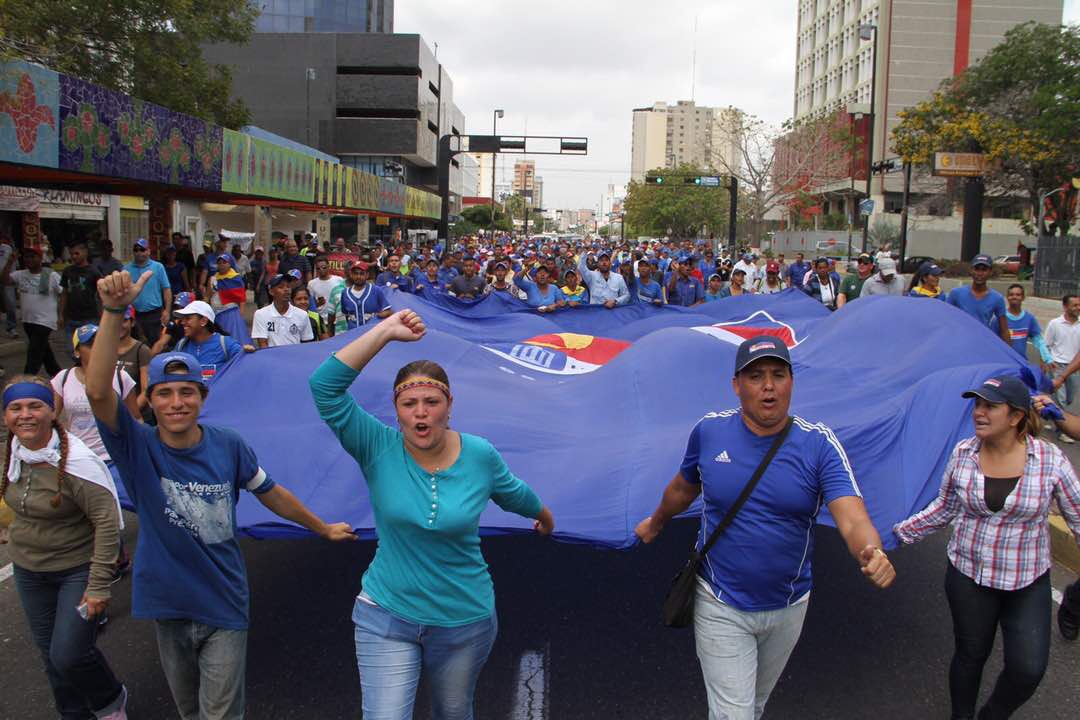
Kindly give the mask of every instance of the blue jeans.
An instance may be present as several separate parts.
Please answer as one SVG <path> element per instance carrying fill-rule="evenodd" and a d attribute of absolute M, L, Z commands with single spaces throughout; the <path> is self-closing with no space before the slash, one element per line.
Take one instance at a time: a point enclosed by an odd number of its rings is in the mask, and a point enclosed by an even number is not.
<path fill-rule="evenodd" d="M 1056 393 L 1055 399 L 1057 403 L 1062 409 L 1069 410 L 1071 405 L 1077 398 L 1080 393 L 1080 374 L 1073 374 L 1068 377 Z M 1067 364 L 1061 363 L 1055 363 L 1054 368 L 1054 375 L 1061 375 L 1067 367 Z"/>
<path fill-rule="evenodd" d="M 1007 718 L 1034 694 L 1047 667 L 1050 643 L 1051 585 L 1048 571 L 1027 587 L 1012 591 L 1000 590 L 979 585 L 948 563 L 945 588 L 953 620 L 955 649 L 950 668 L 949 681 L 953 718 L 973 718 L 984 664 L 992 651 L 999 624 L 1002 632 L 1004 652 L 1004 667 L 986 704 L 978 716 L 987 720 Z"/>
<path fill-rule="evenodd" d="M 42 657 L 57 710 L 63 720 L 89 720 L 115 709 L 122 696 L 122 687 L 95 643 L 98 626 L 97 620 L 84 621 L 76 611 L 88 582 L 89 564 L 68 570 L 53 572 L 33 572 L 14 565 L 13 570 L 17 588 L 33 639 Z"/>
<path fill-rule="evenodd" d="M 493 613 L 490 618 L 459 627 L 439 627 L 412 623 L 358 598 L 352 616 L 355 627 L 355 645 L 362 692 L 362 715 L 365 720 L 412 720 L 416 692 L 423 669 L 431 695 L 433 720 L 472 720 L 474 716 L 474 696 L 476 683 L 497 636 L 497 618 Z"/>
<path fill-rule="evenodd" d="M 156 636 L 161 663 L 174 700 L 182 720 L 242 720 L 244 711 L 247 631 L 217 628 L 194 621 L 180 619 L 155 621 Z"/>
<path fill-rule="evenodd" d="M 767 700 L 780 676 L 800 636 L 808 605 L 808 600 L 777 610 L 753 612 L 743 611 L 717 600 L 705 583 L 699 579 L 694 606 L 695 645 L 707 692 L 710 720 L 753 720 L 761 717 Z"/>

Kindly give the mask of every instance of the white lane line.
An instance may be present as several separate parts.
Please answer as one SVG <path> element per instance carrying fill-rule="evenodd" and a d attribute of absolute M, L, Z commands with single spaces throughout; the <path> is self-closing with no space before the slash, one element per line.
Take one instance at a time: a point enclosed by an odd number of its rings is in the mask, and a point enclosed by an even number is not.
<path fill-rule="evenodd" d="M 548 678 L 547 668 L 548 662 L 548 649 L 546 646 L 543 652 L 529 651 L 522 654 L 519 664 L 510 720 L 547 720 L 548 716 L 547 700 Z"/>
<path fill-rule="evenodd" d="M 1063 601 L 1063 593 L 1056 588 L 1052 588 L 1052 596 L 1053 602 L 1057 605 L 1061 605 Z"/>
<path fill-rule="evenodd" d="M 10 562 L 8 564 L 0 568 L 0 583 L 2 583 L 13 575 L 13 566 Z"/>

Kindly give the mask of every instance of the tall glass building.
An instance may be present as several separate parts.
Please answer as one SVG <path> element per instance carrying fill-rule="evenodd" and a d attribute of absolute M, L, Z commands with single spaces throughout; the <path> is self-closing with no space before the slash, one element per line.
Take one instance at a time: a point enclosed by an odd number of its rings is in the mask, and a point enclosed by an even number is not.
<path fill-rule="evenodd" d="M 393 22 L 394 0 L 256 0 L 263 10 L 256 22 L 256 32 L 276 33 L 329 32 L 345 33 L 352 32 L 368 32 L 393 33 Z"/>

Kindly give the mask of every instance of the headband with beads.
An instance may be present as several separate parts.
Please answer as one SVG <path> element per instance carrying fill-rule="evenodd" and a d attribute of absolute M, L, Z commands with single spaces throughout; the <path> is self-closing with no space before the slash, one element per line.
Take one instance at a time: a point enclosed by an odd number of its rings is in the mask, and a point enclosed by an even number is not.
<path fill-rule="evenodd" d="M 410 378 L 395 386 L 394 391 L 394 400 L 405 390 L 417 387 L 431 387 L 442 391 L 449 400 L 450 394 L 449 385 L 433 378 L 421 376 Z"/>

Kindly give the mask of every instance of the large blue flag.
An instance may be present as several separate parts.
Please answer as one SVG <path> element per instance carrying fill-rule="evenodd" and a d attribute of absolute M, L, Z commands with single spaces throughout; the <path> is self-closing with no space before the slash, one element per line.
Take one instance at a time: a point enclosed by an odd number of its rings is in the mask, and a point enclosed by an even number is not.
<path fill-rule="evenodd" d="M 489 438 L 514 472 L 533 487 L 555 514 L 557 538 L 614 547 L 633 545 L 635 524 L 652 511 L 680 463 L 690 429 L 705 413 L 738 406 L 731 382 L 736 347 L 743 339 L 764 333 L 780 336 L 791 348 L 795 378 L 792 413 L 831 426 L 847 451 L 873 521 L 890 546 L 892 525 L 925 506 L 936 493 L 947 458 L 958 439 L 971 435 L 970 404 L 960 393 L 992 375 L 1027 371 L 1027 363 L 987 328 L 947 303 L 911 298 L 863 298 L 833 314 L 800 292 L 733 298 L 689 308 L 633 305 L 610 310 L 597 306 L 540 315 L 514 300 L 494 296 L 466 303 L 444 295 L 426 298 L 391 291 L 392 307 L 415 309 L 429 329 L 421 342 L 390 345 L 363 371 L 350 392 L 371 413 L 393 427 L 392 383 L 397 369 L 413 359 L 437 360 L 449 373 L 454 397 L 452 428 Z M 322 342 L 268 350 L 236 358 L 213 380 L 203 420 L 239 430 L 255 450 L 263 467 L 327 521 L 347 521 L 368 538 L 374 535 L 374 521 L 361 471 L 317 416 L 306 380 L 327 355 L 357 336 L 362 329 Z M 238 509 L 241 531 L 264 537 L 301 533 L 246 496 Z M 485 532 L 521 531 L 532 524 L 491 505 L 480 521 Z"/>

